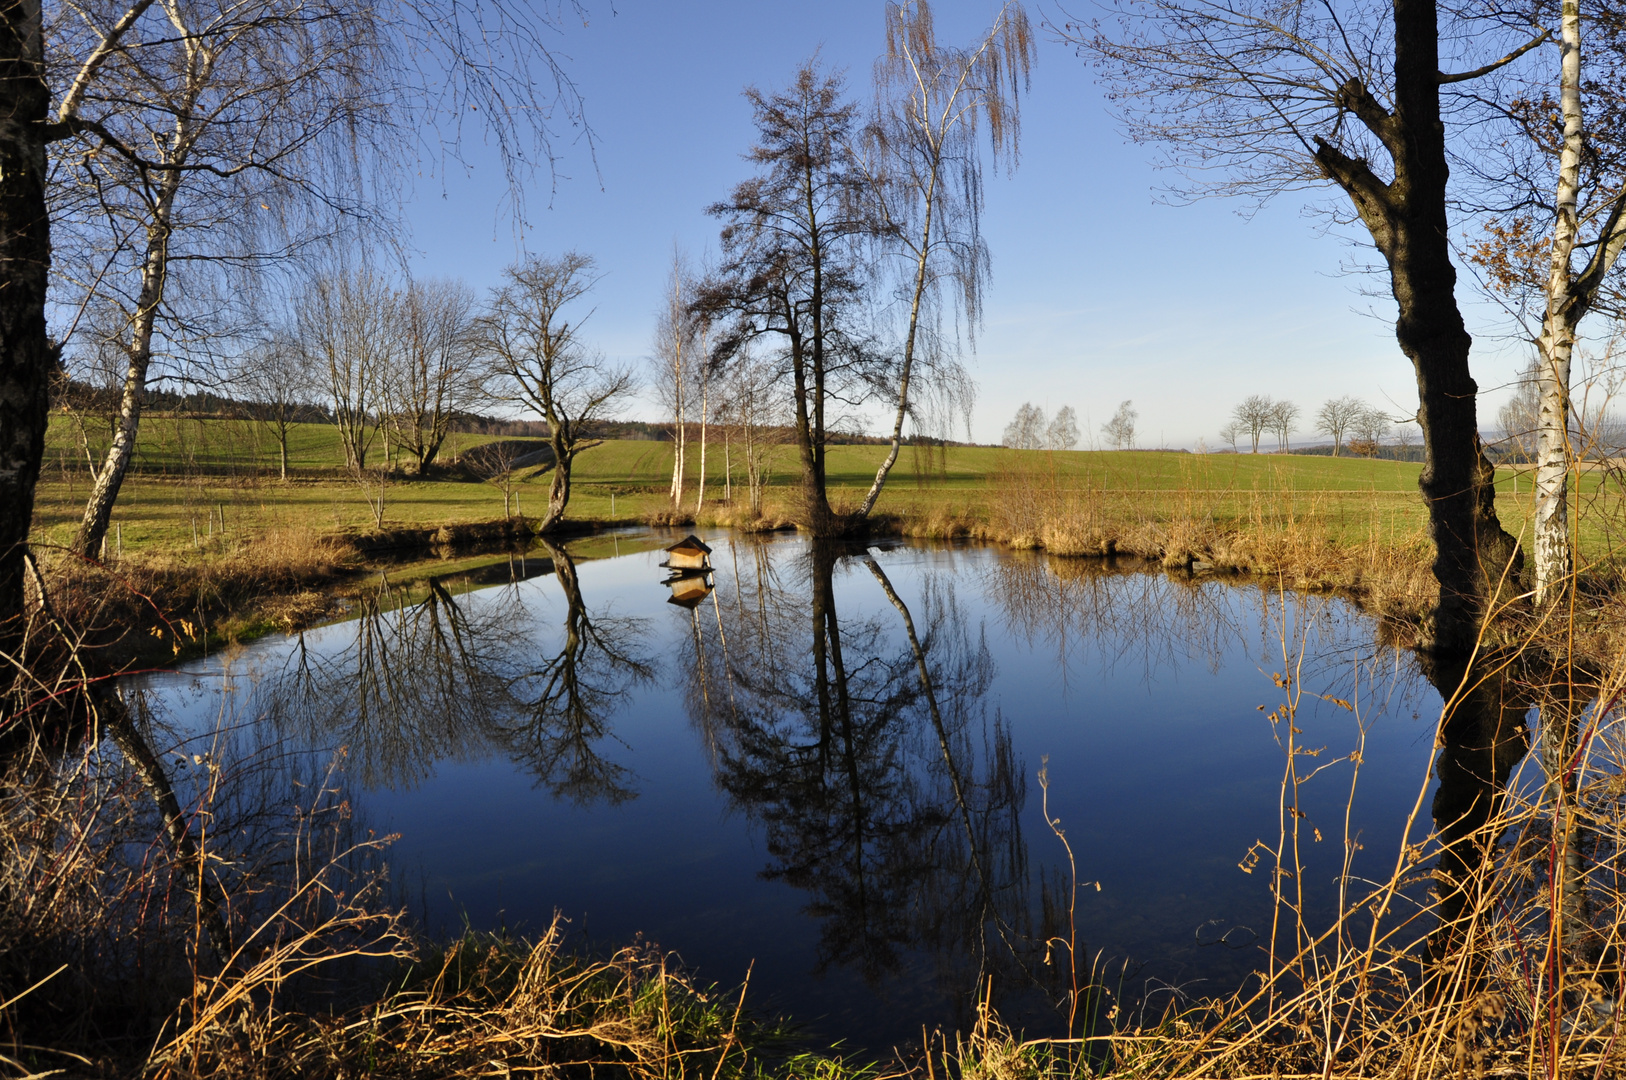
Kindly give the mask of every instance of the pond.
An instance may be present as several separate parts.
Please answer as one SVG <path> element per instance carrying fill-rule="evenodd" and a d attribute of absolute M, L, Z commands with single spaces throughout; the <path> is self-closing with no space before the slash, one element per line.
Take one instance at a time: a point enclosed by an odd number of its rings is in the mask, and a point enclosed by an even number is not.
<path fill-rule="evenodd" d="M 1297 827 L 1307 917 L 1334 911 L 1342 877 L 1385 879 L 1429 773 L 1441 701 L 1410 653 L 1382 644 L 1374 622 L 1340 599 L 973 545 L 813 546 L 803 538 L 705 532 L 713 574 L 668 586 L 662 548 L 682 534 L 645 532 L 529 554 L 504 583 L 479 587 L 450 578 L 413 590 L 384 585 L 345 621 L 144 678 L 164 730 L 187 756 L 226 728 L 309 757 L 342 753 L 346 794 L 359 822 L 396 837 L 387 856 L 401 900 L 438 934 L 470 927 L 536 934 L 560 911 L 587 943 L 607 948 L 642 938 L 676 954 L 705 982 L 737 987 L 748 971 L 755 1008 L 787 1012 L 810 1035 L 874 1049 L 965 1022 L 983 992 L 1014 1022 L 1051 1028 L 1071 937 L 1084 967 L 1130 1005 L 1160 1011 L 1170 995 L 1226 994 L 1262 963 L 1272 930 L 1271 848 Z M 1299 780 L 1296 815 L 1282 811 L 1289 761 Z"/>

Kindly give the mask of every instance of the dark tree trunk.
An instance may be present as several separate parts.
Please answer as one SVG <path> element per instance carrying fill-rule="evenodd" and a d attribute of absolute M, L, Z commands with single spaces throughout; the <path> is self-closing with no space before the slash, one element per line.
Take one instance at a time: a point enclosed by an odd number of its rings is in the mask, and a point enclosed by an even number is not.
<path fill-rule="evenodd" d="M 785 305 L 791 350 L 795 426 L 798 451 L 802 468 L 802 484 L 803 518 L 810 533 L 816 537 L 827 537 L 833 530 L 825 483 L 822 417 L 822 380 L 815 378 L 810 388 L 811 369 L 808 342 L 796 331 L 792 305 L 787 298 Z"/>
<path fill-rule="evenodd" d="M 550 485 L 548 509 L 537 530 L 542 535 L 555 530 L 563 521 L 570 497 L 571 472 L 577 440 L 570 424 L 549 416 L 550 444 L 555 460 L 553 474 Z"/>
<path fill-rule="evenodd" d="M 50 99 L 44 82 L 41 7 L 37 0 L 0 0 L 0 461 L 0 649 L 14 656 L 22 631 L 24 562 L 49 413 L 47 385 L 57 357 L 48 337 L 44 310 L 50 257 L 49 224 L 45 195 L 45 124 Z"/>
<path fill-rule="evenodd" d="M 1446 202 L 1449 173 L 1440 107 L 1436 0 L 1395 0 L 1395 94 L 1392 114 L 1357 79 L 1340 88 L 1339 103 L 1385 144 L 1394 166 L 1394 180 L 1385 183 L 1363 160 L 1349 157 L 1327 139 L 1318 139 L 1317 161 L 1346 192 L 1387 262 L 1399 313 L 1395 335 L 1416 372 L 1426 459 L 1418 485 L 1428 506 L 1436 553 L 1434 572 L 1441 592 L 1426 645 L 1437 651 L 1460 654 L 1472 650 L 1504 576 L 1515 586 L 1523 560 L 1516 541 L 1501 528 L 1494 507 L 1494 470 L 1483 454 L 1477 427 L 1476 385 L 1469 372 L 1470 338 L 1454 296 L 1456 276 L 1450 257 Z"/>
<path fill-rule="evenodd" d="M 1424 656 L 1423 673 L 1447 702 L 1454 702 L 1441 720 L 1435 769 L 1438 785 L 1431 809 L 1441 849 L 1435 879 L 1439 925 L 1429 940 L 1429 958 L 1437 963 L 1457 953 L 1466 943 L 1467 930 L 1485 915 L 1483 878 L 1490 867 L 1499 829 L 1494 822 L 1504 806 L 1507 781 L 1529 747 L 1525 715 L 1534 697 L 1507 661 L 1487 660 L 1470 669 L 1462 657 Z"/>

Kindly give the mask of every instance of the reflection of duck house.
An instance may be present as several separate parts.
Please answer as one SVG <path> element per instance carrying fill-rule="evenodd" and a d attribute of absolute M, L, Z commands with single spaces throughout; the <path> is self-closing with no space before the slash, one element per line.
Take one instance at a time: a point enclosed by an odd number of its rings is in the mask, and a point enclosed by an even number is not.
<path fill-rule="evenodd" d="M 681 576 L 674 577 L 666 581 L 672 592 L 667 602 L 686 608 L 692 609 L 698 606 L 713 589 L 706 573 L 691 573 Z"/>
<path fill-rule="evenodd" d="M 692 534 L 666 549 L 668 559 L 660 565 L 679 573 L 694 572 L 703 572 L 709 570 L 708 557 L 712 550 Z"/>

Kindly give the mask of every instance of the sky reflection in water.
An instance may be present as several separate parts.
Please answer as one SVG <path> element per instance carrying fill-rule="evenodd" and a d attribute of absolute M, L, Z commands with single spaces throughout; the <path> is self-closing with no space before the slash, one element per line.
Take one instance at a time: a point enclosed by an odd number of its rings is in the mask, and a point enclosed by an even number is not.
<path fill-rule="evenodd" d="M 1036 773 L 1048 757 L 1050 811 L 1068 835 L 1083 883 L 1076 912 L 1081 943 L 1133 997 L 1167 984 L 1195 994 L 1226 991 L 1259 960 L 1270 917 L 1266 874 L 1238 868 L 1254 841 L 1276 842 L 1285 756 L 1267 716 L 1283 699 L 1271 676 L 1302 659 L 1302 744 L 1301 774 L 1357 747 L 1357 715 L 1313 694 L 1358 702 L 1367 740 L 1350 826 L 1362 845 L 1353 872 L 1383 877 L 1427 771 L 1440 699 L 1405 654 L 1377 645 L 1373 624 L 1341 601 L 1154 574 L 1106 571 L 1098 564 L 971 546 L 812 549 L 801 538 L 713 536 L 716 590 L 693 610 L 667 603 L 659 550 L 579 563 L 559 553 L 560 574 L 464 594 L 452 583 L 403 610 L 363 607 L 360 618 L 151 679 L 170 715 L 195 732 L 225 716 L 301 747 L 346 747 L 352 798 L 368 827 L 399 834 L 389 859 L 404 897 L 432 926 L 538 931 L 558 908 L 591 940 L 610 946 L 641 935 L 679 953 L 707 981 L 735 985 L 753 961 L 752 990 L 824 1034 L 878 1047 L 932 1024 L 962 1022 L 976 988 L 990 975 L 1007 1014 L 1039 1026 L 1060 968 L 1045 963 L 1044 940 L 1063 930 L 1066 853 L 1044 822 Z M 1313 911 L 1326 912 L 1341 862 L 1352 765 L 1335 762 L 1303 789 L 1306 873 Z"/>

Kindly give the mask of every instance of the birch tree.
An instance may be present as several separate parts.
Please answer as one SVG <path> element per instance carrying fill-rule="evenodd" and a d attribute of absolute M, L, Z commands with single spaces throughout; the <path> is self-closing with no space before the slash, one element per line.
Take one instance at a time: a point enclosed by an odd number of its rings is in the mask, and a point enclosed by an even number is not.
<path fill-rule="evenodd" d="M 1529 425 L 1535 463 L 1535 509 L 1532 536 L 1533 585 L 1538 604 L 1558 597 L 1574 572 L 1568 516 L 1569 472 L 1578 453 L 1573 441 L 1576 417 L 1571 395 L 1572 365 L 1581 322 L 1596 306 L 1626 244 L 1626 161 L 1615 133 L 1626 110 L 1618 16 L 1600 7 L 1595 13 L 1594 43 L 1601 55 L 1583 79 L 1583 11 L 1579 0 L 1562 0 L 1557 9 L 1555 66 L 1543 66 L 1507 92 L 1505 153 L 1489 160 L 1485 184 L 1501 205 L 1515 208 L 1492 216 L 1485 241 L 1475 246 L 1472 257 L 1486 269 L 1493 289 L 1538 300 L 1539 308 L 1530 337 L 1537 348 L 1533 424 Z"/>
<path fill-rule="evenodd" d="M 611 364 L 582 341 L 579 328 L 591 311 L 572 319 L 594 283 L 594 259 L 574 251 L 555 258 L 530 257 L 504 271 L 505 284 L 494 289 L 478 328 L 478 342 L 488 364 L 490 391 L 499 398 L 529 409 L 546 421 L 554 460 L 548 507 L 537 529 L 545 534 L 559 527 L 569 504 L 573 463 L 595 423 L 613 416 L 636 387 L 631 371 Z"/>
<path fill-rule="evenodd" d="M 51 195 L 51 173 L 79 172 L 80 191 L 93 195 L 115 156 L 141 175 L 136 201 L 156 210 L 163 174 L 197 170 L 247 186 L 258 166 L 211 157 L 208 137 L 197 137 L 201 120 L 227 144 L 259 123 L 285 123 L 292 113 L 305 131 L 302 142 L 256 144 L 267 155 L 329 141 L 323 111 L 309 109 L 297 72 L 340 78 L 359 72 L 384 85 L 402 136 L 381 145 L 438 150 L 443 164 L 474 117 L 496 144 L 517 202 L 533 166 L 553 162 L 552 124 L 583 128 L 580 98 L 567 73 L 547 48 L 548 34 L 568 11 L 581 12 L 575 0 L 529 6 L 491 0 L 475 4 L 396 4 L 350 9 L 301 3 L 216 7 L 132 0 L 113 4 L 20 0 L 0 6 L 0 258 L 8 285 L 0 304 L 0 493 L 9 509 L 0 532 L 0 645 L 9 654 L 22 604 L 22 572 L 48 413 L 47 389 L 57 356 L 44 319 L 47 283 L 75 248 L 52 229 L 84 212 L 96 199 L 65 205 Z M 186 103 L 184 94 L 161 103 L 191 126 L 148 129 L 158 143 L 130 142 L 142 129 L 108 122 L 128 113 L 151 118 L 154 98 L 202 74 L 214 77 L 252 51 L 263 64 L 236 67 L 240 82 L 216 79 L 217 95 Z M 342 136 L 352 155 L 312 155 L 309 169 L 294 169 L 289 158 L 257 179 L 284 196 L 366 159 L 364 125 L 354 125 Z M 389 46 L 361 64 L 302 64 L 275 74 L 278 63 L 329 53 L 359 19 L 381 29 L 362 44 Z M 223 39 L 213 32 L 232 21 L 245 29 L 266 17 L 288 30 L 302 23 L 310 33 L 285 37 L 289 51 L 247 33 Z M 115 246 L 158 247 L 157 258 L 174 270 L 173 237 L 160 225 L 154 233 L 116 231 Z M 201 64 L 148 70 L 159 81 L 137 86 L 129 101 L 127 77 L 162 54 L 190 56 Z M 254 219 L 253 206 L 278 215 L 292 211 L 294 199 L 254 201 L 252 195 L 239 201 L 240 224 Z M 85 551 L 97 548 L 106 513 L 87 513 L 91 526 L 76 541 Z M 127 338 L 139 367 L 142 335 L 134 331 Z M 329 186 L 319 193 L 343 203 L 347 190 Z M 98 274 L 67 277 L 85 290 Z M 139 255 L 125 266 L 148 266 Z"/>
<path fill-rule="evenodd" d="M 189 318 L 183 300 L 205 293 L 200 275 L 244 270 L 284 256 L 329 228 L 326 211 L 358 209 L 344 194 L 355 180 L 352 157 L 336 150 L 365 143 L 380 125 L 384 104 L 369 87 L 368 69 L 382 61 L 378 30 L 368 12 L 327 3 L 291 5 L 285 0 L 229 4 L 164 0 L 135 22 L 79 94 L 76 117 L 60 119 L 73 135 L 59 150 L 58 185 L 64 277 L 122 312 L 125 366 L 118 427 L 92 488 L 73 547 L 83 555 L 97 552 L 136 445 L 144 396 L 156 354 L 198 338 L 197 325 L 220 321 L 221 305 L 207 298 L 208 315 Z M 78 0 L 64 15 L 54 46 L 78 54 L 84 47 L 72 24 L 111 25 L 129 14 L 123 1 Z"/>
<path fill-rule="evenodd" d="M 745 465 L 748 506 L 753 514 L 760 515 L 764 508 L 764 491 L 771 478 L 774 450 L 783 443 L 788 417 L 784 405 L 780 374 L 773 365 L 750 350 L 744 350 L 732 357 L 720 376 L 720 388 L 726 403 L 724 416 L 738 432 Z"/>
<path fill-rule="evenodd" d="M 1172 163 L 1191 170 L 1188 190 L 1214 190 L 1259 200 L 1299 189 L 1329 186 L 1339 192 L 1342 213 L 1353 213 L 1382 257 L 1397 310 L 1396 338 L 1417 379 L 1426 460 L 1419 481 L 1435 546 L 1434 574 L 1441 589 L 1427 644 L 1450 654 L 1471 652 L 1506 578 L 1521 570 L 1522 554 L 1495 514 L 1494 471 L 1479 442 L 1476 385 L 1468 368 L 1471 340 L 1455 297 L 1457 271 L 1451 257 L 1448 131 L 1458 131 L 1490 107 L 1474 83 L 1520 60 L 1549 35 L 1490 22 L 1453 26 L 1442 36 L 1438 0 L 1289 0 L 1118 0 L 1101 23 L 1068 23 L 1062 31 L 1101 67 L 1122 119 L 1137 138 L 1168 149 Z"/>
<path fill-rule="evenodd" d="M 1017 411 L 1013 419 L 1005 428 L 1002 439 L 1002 446 L 1017 449 L 1040 449 L 1044 446 L 1046 427 L 1046 422 L 1043 409 L 1029 402 L 1025 402 Z"/>
<path fill-rule="evenodd" d="M 1110 419 L 1102 425 L 1102 433 L 1115 449 L 1122 450 L 1134 449 L 1136 435 L 1136 422 L 1138 418 L 1138 411 L 1133 408 L 1131 400 L 1124 400 Z"/>
<path fill-rule="evenodd" d="M 890 446 L 858 514 L 867 518 L 898 458 L 916 370 L 956 364 L 934 319 L 942 283 L 951 281 L 953 299 L 970 335 L 980 322 L 982 293 L 990 271 L 990 258 L 979 228 L 983 198 L 980 128 L 986 123 L 993 158 L 1007 157 L 1014 169 L 1018 148 L 1020 94 L 1026 90 L 1036 48 L 1025 11 L 1017 0 L 1007 0 L 978 44 L 963 50 L 938 43 L 929 0 L 903 0 L 886 6 L 886 54 L 876 66 L 876 113 L 866 131 L 865 175 L 880 218 L 883 249 L 902 267 L 900 297 L 907 309 L 900 361 L 887 383 L 896 404 Z"/>
<path fill-rule="evenodd" d="M 681 252 L 674 252 L 663 295 L 663 304 L 657 316 L 652 360 L 655 389 L 672 416 L 674 461 L 669 494 L 674 507 L 680 507 L 684 500 L 686 473 L 687 427 L 690 392 L 696 369 L 706 363 L 697 340 L 697 321 L 691 309 L 695 301 L 693 277 Z"/>
<path fill-rule="evenodd" d="M 1075 410 L 1070 406 L 1062 406 L 1057 412 L 1046 429 L 1045 442 L 1046 448 L 1052 450 L 1071 450 L 1077 445 L 1080 435 L 1077 423 Z"/>
<path fill-rule="evenodd" d="M 120 426 L 87 504 L 74 546 L 83 553 L 96 551 L 138 438 L 142 398 L 155 366 L 180 366 L 232 320 L 248 325 L 255 276 L 340 233 L 388 231 L 399 196 L 392 179 L 409 146 L 447 156 L 472 118 L 496 145 L 513 182 L 528 168 L 519 160 L 527 150 L 546 161 L 548 106 L 558 103 L 574 119 L 573 92 L 536 34 L 557 8 L 536 12 L 499 0 L 473 5 L 347 5 L 341 0 L 169 0 L 126 7 L 128 0 L 70 0 L 50 11 L 47 65 L 55 73 L 100 48 L 101 28 L 129 23 L 116 47 L 102 49 L 92 77 L 73 82 L 53 124 L 66 135 L 58 152 L 53 212 L 60 225 L 61 275 L 72 287 L 118 304 L 125 312 L 127 365 Z"/>

